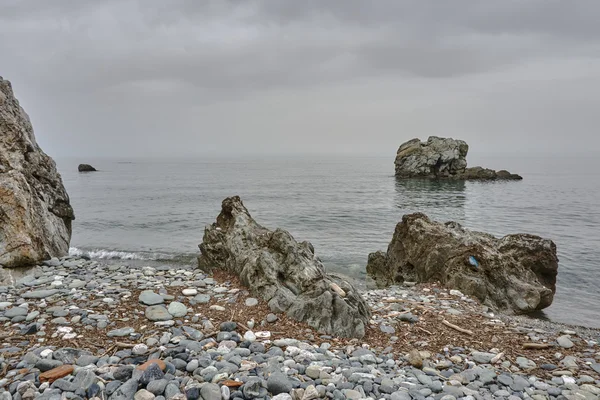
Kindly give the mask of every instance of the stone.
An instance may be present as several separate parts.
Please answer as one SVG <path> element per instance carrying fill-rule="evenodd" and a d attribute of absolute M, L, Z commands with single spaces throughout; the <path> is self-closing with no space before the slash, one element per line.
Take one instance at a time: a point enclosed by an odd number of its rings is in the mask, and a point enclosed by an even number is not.
<path fill-rule="evenodd" d="M 162 304 L 164 303 L 164 299 L 162 295 L 157 294 L 150 290 L 145 290 L 140 293 L 139 298 L 139 302 L 146 305 L 150 306 Z"/>
<path fill-rule="evenodd" d="M 346 399 L 351 400 L 358 400 L 364 397 L 358 391 L 350 389 L 343 389 L 342 392 L 346 398 Z"/>
<path fill-rule="evenodd" d="M 364 299 L 354 286 L 337 276 L 325 273 L 324 266 L 315 255 L 313 246 L 307 242 L 297 243 L 289 232 L 279 229 L 271 231 L 259 225 L 251 216 L 238 196 L 224 199 L 222 209 L 215 223 L 205 228 L 203 241 L 200 245 L 199 268 L 206 272 L 221 269 L 237 275 L 243 284 L 267 302 L 272 312 L 285 312 L 290 318 L 301 321 L 326 334 L 335 334 L 342 337 L 363 337 L 370 317 L 370 311 Z M 347 294 L 343 299 L 330 287 L 333 282 Z"/>
<path fill-rule="evenodd" d="M 495 358 L 496 354 L 484 352 L 475 351 L 471 353 L 471 355 L 474 361 L 481 364 L 488 364 Z"/>
<path fill-rule="evenodd" d="M 173 317 L 177 318 L 182 317 L 186 315 L 188 311 L 186 306 L 182 303 L 174 301 L 169 304 L 168 309 L 168 313 Z"/>
<path fill-rule="evenodd" d="M 524 357 L 517 357 L 516 360 L 517 365 L 522 369 L 526 370 L 536 368 L 536 363 Z"/>
<path fill-rule="evenodd" d="M 385 324 L 382 323 L 379 327 L 381 332 L 392 335 L 393 334 L 395 333 L 395 328 L 389 325 Z"/>
<path fill-rule="evenodd" d="M 135 394 L 138 388 L 138 380 L 133 378 L 128 380 L 117 388 L 110 398 L 110 400 L 129 400 L 134 399 Z"/>
<path fill-rule="evenodd" d="M 173 318 L 164 306 L 160 305 L 156 305 L 154 306 L 150 306 L 146 308 L 145 313 L 146 318 L 151 321 L 167 321 Z"/>
<path fill-rule="evenodd" d="M 60 257 L 68 254 L 74 216 L 68 195 L 54 161 L 44 153 L 37 143 L 30 120 L 14 95 L 11 83 L 0 76 L 0 202 L 2 209 L 0 216 L 0 266 L 10 268 L 35 265 L 53 257 Z"/>
<path fill-rule="evenodd" d="M 156 363 L 151 363 L 153 364 L 148 365 L 146 369 L 143 372 L 139 380 L 140 383 L 145 386 L 152 381 L 157 380 L 164 379 L 165 375 L 160 366 Z"/>
<path fill-rule="evenodd" d="M 204 304 L 209 302 L 211 298 L 211 296 L 207 294 L 198 294 L 198 295 L 194 297 L 194 301 L 201 304 Z"/>
<path fill-rule="evenodd" d="M 22 296 L 25 299 L 43 299 L 54 295 L 60 293 L 60 290 L 56 289 L 50 289 L 46 290 L 38 290 L 24 293 Z"/>
<path fill-rule="evenodd" d="M 236 330 L 237 329 L 237 325 L 235 322 L 231 321 L 226 321 L 220 324 L 220 331 L 225 332 L 232 332 Z"/>
<path fill-rule="evenodd" d="M 126 328 L 122 328 L 109 331 L 107 334 L 108 337 L 121 337 L 128 336 L 134 333 L 135 332 L 134 328 L 128 327 L 124 327 Z"/>
<path fill-rule="evenodd" d="M 574 346 L 573 342 L 570 339 L 569 335 L 564 335 L 557 338 L 557 343 L 563 348 L 570 348 Z"/>
<path fill-rule="evenodd" d="M 95 172 L 97 171 L 92 165 L 88 164 L 79 164 L 78 167 L 78 172 Z"/>
<path fill-rule="evenodd" d="M 487 306 L 511 314 L 522 314 L 545 308 L 552 303 L 556 289 L 556 278 L 558 270 L 558 259 L 554 242 L 537 236 L 525 234 L 514 234 L 498 239 L 489 234 L 467 230 L 455 222 L 440 223 L 431 220 L 422 213 L 404 215 L 397 225 L 391 242 L 386 253 L 382 252 L 370 253 L 366 272 L 382 287 L 405 281 L 428 282 L 439 281 L 447 288 L 460 290 L 464 294 L 474 296 Z"/>
<path fill-rule="evenodd" d="M 271 394 L 276 395 L 283 393 L 289 393 L 293 387 L 290 381 L 286 375 L 280 372 L 273 372 L 267 380 L 267 389 Z"/>
<path fill-rule="evenodd" d="M 167 385 L 169 381 L 166 379 L 159 379 L 149 382 L 146 388 L 147 390 L 155 395 L 159 395 L 163 394 Z"/>
<path fill-rule="evenodd" d="M 21 307 L 14 307 L 8 309 L 4 311 L 4 316 L 8 318 L 11 318 L 19 316 L 26 316 L 28 313 L 26 309 Z"/>
<path fill-rule="evenodd" d="M 402 144 L 397 151 L 395 162 L 395 174 L 397 178 L 455 179 L 462 180 L 519 180 L 523 177 L 504 170 L 496 171 L 480 167 L 468 168 L 466 158 L 469 148 L 467 143 L 461 140 L 432 136 L 425 142 L 415 138 Z"/>
<path fill-rule="evenodd" d="M 272 313 L 268 313 L 266 317 L 266 321 L 269 323 L 273 323 L 277 321 L 278 319 L 277 315 L 276 315 Z"/>
<path fill-rule="evenodd" d="M 423 367 L 423 359 L 420 354 L 418 350 L 414 349 L 408 353 L 407 358 L 409 364 L 416 368 L 420 368 L 419 369 Z"/>
<path fill-rule="evenodd" d="M 249 307 L 253 307 L 259 304 L 258 299 L 254 298 L 247 298 L 245 301 L 245 305 Z"/>
<path fill-rule="evenodd" d="M 182 294 L 185 296 L 196 296 L 198 293 L 197 289 L 192 288 L 182 289 Z"/>
<path fill-rule="evenodd" d="M 212 383 L 207 383 L 200 388 L 200 395 L 203 400 L 221 400 L 221 390 L 219 386 L 219 385 Z"/>
<path fill-rule="evenodd" d="M 44 372 L 39 375 L 39 382 L 47 382 L 51 383 L 58 379 L 62 378 L 73 373 L 74 369 L 74 365 L 62 365 L 52 369 L 48 371 Z"/>

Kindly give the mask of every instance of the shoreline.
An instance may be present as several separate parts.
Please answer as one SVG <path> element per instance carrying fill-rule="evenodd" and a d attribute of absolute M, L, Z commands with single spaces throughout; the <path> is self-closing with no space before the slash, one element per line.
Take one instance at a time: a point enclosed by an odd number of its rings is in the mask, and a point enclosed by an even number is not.
<path fill-rule="evenodd" d="M 1 288 L 0 371 L 0 392 L 14 390 L 25 381 L 36 382 L 22 391 L 45 392 L 40 398 L 55 398 L 85 377 L 93 390 L 80 398 L 105 392 L 106 398 L 124 399 L 150 387 L 140 382 L 143 373 L 134 369 L 150 359 L 162 359 L 169 383 L 177 382 L 178 393 L 192 399 L 194 390 L 229 391 L 229 397 L 264 398 L 270 377 L 277 372 L 294 400 L 302 400 L 308 392 L 322 398 L 402 398 L 420 391 L 423 398 L 498 396 L 516 393 L 547 398 L 562 395 L 598 396 L 592 386 L 600 384 L 600 330 L 574 327 L 529 318 L 495 315 L 472 299 L 434 285 L 403 286 L 363 292 L 363 296 L 374 311 L 365 338 L 345 339 L 320 334 L 304 324 L 289 320 L 284 314 L 272 315 L 264 301 L 255 298 L 233 277 L 216 272 L 212 277 L 191 266 L 157 267 L 132 265 L 126 260 L 103 262 L 68 257 L 39 268 L 35 280 L 26 280 L 13 287 Z M 39 382 L 41 372 L 74 364 L 73 370 L 50 385 Z M 139 298 L 144 290 L 152 290 L 151 301 L 141 305 Z M 243 389 L 258 379 L 255 396 Z M 551 346 L 543 349 L 523 349 L 526 343 Z M 116 371 L 130 368 L 134 373 L 125 379 Z M 27 299 L 42 290 L 45 298 Z M 135 392 L 122 394 L 123 390 L 135 387 Z M 167 398 L 164 391 L 151 396 Z M 247 361 L 255 368 L 244 371 Z M 209 380 L 203 372 L 215 372 Z M 76 354 L 68 357 L 62 355 L 65 351 Z M 165 311 L 155 309 L 163 303 Z M 159 315 L 151 315 L 151 306 Z"/>

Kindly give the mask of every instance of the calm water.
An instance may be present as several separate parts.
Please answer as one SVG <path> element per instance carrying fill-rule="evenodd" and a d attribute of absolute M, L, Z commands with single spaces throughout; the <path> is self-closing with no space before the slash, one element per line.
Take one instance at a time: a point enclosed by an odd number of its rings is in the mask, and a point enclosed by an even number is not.
<path fill-rule="evenodd" d="M 499 235 L 521 232 L 537 234 L 553 239 L 558 247 L 560 262 L 557 294 L 553 305 L 544 312 L 552 320 L 600 328 L 600 295 L 597 288 L 600 278 L 600 173 L 589 160 L 565 159 L 470 159 L 470 165 L 482 164 L 494 168 L 505 168 L 523 175 L 525 181 L 501 183 L 396 181 L 393 175 L 393 158 L 315 158 L 164 161 L 56 160 L 76 212 L 72 245 L 72 253 L 84 251 L 95 257 L 158 259 L 193 263 L 205 226 L 215 221 L 223 198 L 238 194 L 257 221 L 270 228 L 281 227 L 291 232 L 297 240 L 307 240 L 313 243 L 318 254 L 330 270 L 344 273 L 361 281 L 365 281 L 365 268 L 368 252 L 386 249 L 396 224 L 404 213 L 421 211 L 438 220 L 457 220 L 467 227 Z M 90 174 L 78 174 L 75 169 L 80 161 L 90 162 L 102 171 Z"/>

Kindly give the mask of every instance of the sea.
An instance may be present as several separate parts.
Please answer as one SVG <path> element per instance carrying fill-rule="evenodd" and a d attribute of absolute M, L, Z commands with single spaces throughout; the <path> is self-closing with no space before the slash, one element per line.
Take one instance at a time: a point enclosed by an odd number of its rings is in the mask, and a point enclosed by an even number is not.
<path fill-rule="evenodd" d="M 600 172 L 592 158 L 505 156 L 469 157 L 469 165 L 477 165 L 519 173 L 525 178 L 521 181 L 499 182 L 449 182 L 394 179 L 393 157 L 337 156 L 246 157 L 230 158 L 201 157 L 194 159 L 57 159 L 57 164 L 76 214 L 70 251 L 72 255 L 87 255 L 95 259 L 132 260 L 170 265 L 195 264 L 205 226 L 214 222 L 224 198 L 238 194 L 257 222 L 271 229 L 278 227 L 287 230 L 299 241 L 308 240 L 328 270 L 346 275 L 358 285 L 370 286 L 365 269 L 369 253 L 387 248 L 396 225 L 405 213 L 422 212 L 439 221 L 457 221 L 470 229 L 487 232 L 499 237 L 512 233 L 532 233 L 551 239 L 556 243 L 560 260 L 556 294 L 553 304 L 535 317 L 569 324 L 600 328 Z M 91 163 L 100 171 L 94 173 L 77 173 L 77 165 L 82 162 Z"/>

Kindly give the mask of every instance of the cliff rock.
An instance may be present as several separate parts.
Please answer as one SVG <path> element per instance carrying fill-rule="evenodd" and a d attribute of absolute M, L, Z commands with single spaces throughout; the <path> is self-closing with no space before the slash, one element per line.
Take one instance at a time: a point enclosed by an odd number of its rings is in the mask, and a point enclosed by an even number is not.
<path fill-rule="evenodd" d="M 208 272 L 218 268 L 236 274 L 244 285 L 257 295 L 268 301 L 269 306 L 273 312 L 284 312 L 293 319 L 306 322 L 311 326 L 327 334 L 335 334 L 342 337 L 363 337 L 371 313 L 358 291 L 350 284 L 339 277 L 326 273 L 320 260 L 315 256 L 313 246 L 307 242 L 297 243 L 289 232 L 279 229 L 272 231 L 257 224 L 251 216 L 238 196 L 224 199 L 222 203 L 222 210 L 214 224 L 206 227 L 202 243 L 200 245 L 199 267 Z"/>
<path fill-rule="evenodd" d="M 14 96 L 10 82 L 0 77 L 0 265 L 4 267 L 14 267 L 31 265 L 52 257 L 64 256 L 68 253 L 71 234 L 71 222 L 75 217 L 60 176 L 52 159 L 43 152 L 36 142 L 31 123 L 28 116 Z"/>
<path fill-rule="evenodd" d="M 467 230 L 455 222 L 441 223 L 432 221 L 424 214 L 416 213 L 403 216 L 402 221 L 397 224 L 392 240 L 388 247 L 387 253 L 377 252 L 369 255 L 367 272 L 382 287 L 403 281 L 426 282 L 439 281 L 448 288 L 452 288 L 477 298 L 484 304 L 494 309 L 515 314 L 522 314 L 549 307 L 554 297 L 558 264 L 555 244 L 550 240 L 527 234 L 512 234 L 499 239 L 489 234 Z"/>
<path fill-rule="evenodd" d="M 442 178 L 472 180 L 518 180 L 523 178 L 517 175 L 504 170 L 498 172 L 480 167 L 468 168 L 466 158 L 469 148 L 468 144 L 461 140 L 431 136 L 425 143 L 417 139 L 413 139 L 401 145 L 398 150 L 395 161 L 395 173 L 398 178 L 432 178 L 437 179 Z"/>

